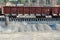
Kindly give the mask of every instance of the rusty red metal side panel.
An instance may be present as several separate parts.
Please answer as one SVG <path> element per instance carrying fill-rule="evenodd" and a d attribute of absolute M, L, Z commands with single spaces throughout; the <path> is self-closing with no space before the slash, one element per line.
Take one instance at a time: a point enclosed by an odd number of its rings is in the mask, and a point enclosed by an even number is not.
<path fill-rule="evenodd" d="M 24 14 L 29 14 L 29 7 L 24 7 Z"/>
<path fill-rule="evenodd" d="M 10 10 L 11 14 L 17 14 L 18 10 L 17 12 L 17 7 L 10 7 L 11 12 Z"/>
<path fill-rule="evenodd" d="M 30 14 L 35 14 L 36 12 L 36 7 L 30 7 Z"/>
<path fill-rule="evenodd" d="M 60 15 L 60 7 L 58 7 L 58 12 Z"/>
<path fill-rule="evenodd" d="M 18 11 L 18 14 L 23 14 L 24 12 L 23 8 L 24 9 L 23 7 L 17 7 Z"/>
<path fill-rule="evenodd" d="M 41 7 L 36 7 L 36 14 L 41 14 Z"/>
<path fill-rule="evenodd" d="M 59 7 L 52 7 L 52 12 L 53 14 L 57 14 L 59 9 Z"/>
<path fill-rule="evenodd" d="M 49 15 L 50 11 L 50 7 L 42 7 L 42 14 Z"/>
<path fill-rule="evenodd" d="M 5 6 L 4 8 L 3 6 L 3 13 L 5 14 L 9 14 L 10 12 L 10 7 Z"/>

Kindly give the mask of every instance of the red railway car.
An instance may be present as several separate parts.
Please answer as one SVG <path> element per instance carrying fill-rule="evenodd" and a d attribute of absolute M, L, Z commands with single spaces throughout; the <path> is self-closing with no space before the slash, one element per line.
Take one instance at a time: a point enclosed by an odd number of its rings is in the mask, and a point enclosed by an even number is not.
<path fill-rule="evenodd" d="M 42 13 L 41 10 L 42 12 L 41 7 L 36 7 L 36 14 L 41 14 Z"/>
<path fill-rule="evenodd" d="M 44 16 L 49 15 L 50 11 L 50 7 L 42 7 L 41 11 L 42 9 L 42 16 Z"/>
<path fill-rule="evenodd" d="M 21 14 L 42 14 L 39 16 L 47 16 L 51 15 L 52 16 L 56 16 L 54 14 L 58 15 L 59 13 L 60 15 L 60 7 L 14 7 L 10 6 L 12 7 L 8 6 L 10 7 L 6 6 L 2 8 L 4 9 L 3 10 L 4 14 L 19 14 L 17 15 Z M 35 15 L 35 16 L 36 16 L 37 15 Z"/>
<path fill-rule="evenodd" d="M 36 14 L 36 7 L 30 7 L 30 14 Z"/>
<path fill-rule="evenodd" d="M 18 14 L 23 14 L 24 13 L 23 10 L 24 12 L 24 7 L 17 7 Z"/>
<path fill-rule="evenodd" d="M 2 8 L 4 9 L 2 10 L 4 14 L 10 14 L 10 7 L 6 6 Z"/>
<path fill-rule="evenodd" d="M 55 17 L 56 14 L 56 17 L 59 12 L 59 7 L 52 7 L 52 13 Z"/>
<path fill-rule="evenodd" d="M 17 14 L 18 13 L 17 8 L 18 7 L 10 7 L 10 13 L 13 14 Z"/>
<path fill-rule="evenodd" d="M 58 11 L 59 17 L 60 15 L 60 8 L 59 6 Z"/>
<path fill-rule="evenodd" d="M 24 7 L 24 14 L 29 14 L 30 9 L 29 11 L 30 8 L 28 7 Z"/>

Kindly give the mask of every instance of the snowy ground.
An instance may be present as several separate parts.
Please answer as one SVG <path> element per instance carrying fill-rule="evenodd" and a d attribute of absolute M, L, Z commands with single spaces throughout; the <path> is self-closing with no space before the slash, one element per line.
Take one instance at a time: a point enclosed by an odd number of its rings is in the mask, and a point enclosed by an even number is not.
<path fill-rule="evenodd" d="M 34 24 L 29 24 L 25 22 L 16 22 L 12 21 L 14 22 L 10 22 L 8 26 L 7 25 L 6 27 L 4 22 L 0 22 L 0 40 L 60 40 L 60 24 L 56 24 L 56 28 L 55 26 L 51 27 L 47 24 L 38 24 L 40 23 Z M 18 31 L 18 29 L 19 29 L 19 30 Z"/>
<path fill-rule="evenodd" d="M 60 33 L 58 32 L 29 32 L 31 33 L 27 32 L 25 33 L 23 32 L 19 33 L 10 33 L 6 34 L 8 33 L 3 34 L 5 33 L 0 33 L 0 40 L 60 40 Z"/>

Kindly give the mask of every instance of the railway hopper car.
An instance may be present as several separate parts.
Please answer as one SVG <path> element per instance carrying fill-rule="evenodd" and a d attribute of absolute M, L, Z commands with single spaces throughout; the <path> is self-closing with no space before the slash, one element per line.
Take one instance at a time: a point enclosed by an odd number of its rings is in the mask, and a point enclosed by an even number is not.
<path fill-rule="evenodd" d="M 21 15 L 26 16 L 32 16 L 30 15 L 37 17 L 35 18 L 40 18 L 44 17 L 42 18 L 49 17 L 59 17 L 60 13 L 60 7 L 19 7 L 9 6 L 5 6 L 4 8 L 3 6 L 3 11 L 4 15 L 12 16 L 16 16 L 16 18 L 19 14 L 20 17 Z"/>
<path fill-rule="evenodd" d="M 59 12 L 58 13 L 59 9 L 58 7 L 52 7 L 52 13 L 54 16 L 58 16 L 57 15 Z"/>

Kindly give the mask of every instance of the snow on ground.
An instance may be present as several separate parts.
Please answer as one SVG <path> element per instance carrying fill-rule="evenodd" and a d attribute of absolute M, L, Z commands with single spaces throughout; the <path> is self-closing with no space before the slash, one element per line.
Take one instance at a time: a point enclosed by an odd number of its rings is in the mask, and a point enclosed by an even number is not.
<path fill-rule="evenodd" d="M 5 23 L 4 22 L 0 22 L 0 40 L 60 40 L 60 24 L 56 24 L 56 29 L 53 29 L 54 27 L 53 28 L 46 24 L 38 24 L 40 23 L 36 24 L 29 24 L 25 22 L 16 22 L 12 21 L 14 22 L 9 23 L 9 25 L 5 27 Z M 20 31 L 18 34 L 18 28 L 19 30 L 20 28 L 19 32 Z"/>
<path fill-rule="evenodd" d="M 5 33 L 0 33 L 0 40 L 60 40 L 60 33 L 58 32 L 22 32 L 20 33 L 7 33 L 3 34 Z"/>

